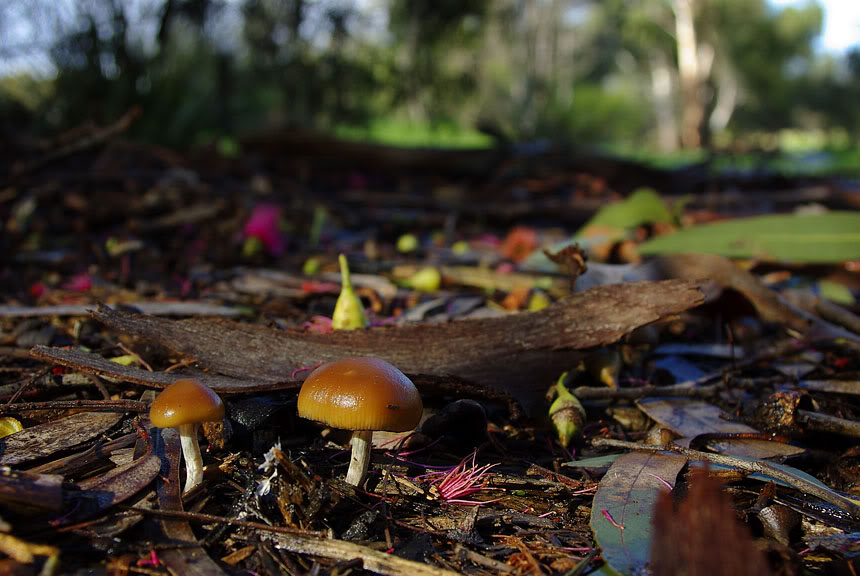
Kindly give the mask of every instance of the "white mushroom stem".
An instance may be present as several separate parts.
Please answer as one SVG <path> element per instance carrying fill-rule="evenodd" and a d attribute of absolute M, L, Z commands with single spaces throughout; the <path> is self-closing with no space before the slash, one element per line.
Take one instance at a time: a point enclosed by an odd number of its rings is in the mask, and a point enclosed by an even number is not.
<path fill-rule="evenodd" d="M 185 494 L 191 491 L 201 483 L 203 478 L 203 466 L 202 459 L 197 438 L 198 427 L 198 423 L 190 423 L 177 426 L 180 436 L 182 451 L 185 460 L 186 470 L 186 480 L 183 492 Z"/>
<path fill-rule="evenodd" d="M 352 447 L 350 463 L 346 478 L 346 482 L 351 485 L 358 487 L 362 484 L 367 474 L 370 462 L 372 443 L 372 431 L 368 430 L 354 431 L 351 442 Z"/>

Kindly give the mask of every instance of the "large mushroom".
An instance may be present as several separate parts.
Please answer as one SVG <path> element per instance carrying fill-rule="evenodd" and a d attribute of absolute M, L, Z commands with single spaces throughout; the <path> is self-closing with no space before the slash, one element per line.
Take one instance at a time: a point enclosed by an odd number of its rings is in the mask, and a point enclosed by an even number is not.
<path fill-rule="evenodd" d="M 298 398 L 298 416 L 334 427 L 353 431 L 351 459 L 345 482 L 355 486 L 363 484 L 369 466 L 373 431 L 403 432 L 413 430 L 419 423 L 423 410 L 422 400 L 412 381 L 393 365 L 381 359 L 366 358 L 348 358 L 323 365 L 312 372 L 304 382 Z"/>
<path fill-rule="evenodd" d="M 196 380 L 184 379 L 175 382 L 163 390 L 151 405 L 150 412 L 150 420 L 153 426 L 160 428 L 177 428 L 180 435 L 182 451 L 186 466 L 186 479 L 183 493 L 188 493 L 202 482 L 203 474 L 203 465 L 197 437 L 199 423 L 221 420 L 224 416 L 224 406 L 219 396 L 210 388 Z"/>

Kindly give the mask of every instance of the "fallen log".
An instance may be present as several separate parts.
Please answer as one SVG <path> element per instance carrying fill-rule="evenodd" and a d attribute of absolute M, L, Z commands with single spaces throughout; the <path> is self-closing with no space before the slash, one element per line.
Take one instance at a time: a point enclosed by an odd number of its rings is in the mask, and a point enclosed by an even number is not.
<path fill-rule="evenodd" d="M 457 377 L 509 395 L 520 401 L 527 410 L 537 402 L 547 386 L 581 357 L 580 350 L 613 343 L 636 328 L 682 312 L 701 303 L 703 298 L 697 281 L 670 280 L 659 282 L 640 282 L 598 287 L 563 299 L 542 311 L 491 318 L 462 320 L 440 325 L 411 325 L 325 334 L 313 334 L 299 329 L 275 330 L 264 326 L 238 323 L 222 319 L 191 319 L 176 321 L 145 315 L 135 315 L 102 307 L 92 313 L 96 319 L 121 332 L 137 336 L 197 360 L 209 371 L 240 379 L 276 382 L 287 381 L 292 370 L 351 356 L 377 356 L 390 362 L 406 373 Z"/>

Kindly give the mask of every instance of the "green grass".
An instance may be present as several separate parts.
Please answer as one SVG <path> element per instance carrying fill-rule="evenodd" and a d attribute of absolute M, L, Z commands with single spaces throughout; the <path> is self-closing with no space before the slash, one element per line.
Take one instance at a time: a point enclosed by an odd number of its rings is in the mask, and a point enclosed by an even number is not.
<path fill-rule="evenodd" d="M 815 150 L 785 152 L 771 157 L 752 154 L 732 155 L 718 155 L 711 165 L 712 172 L 768 170 L 787 176 L 826 176 L 831 175 L 860 176 L 860 147 L 846 147 Z M 701 151 L 682 151 L 672 154 L 663 154 L 648 150 L 621 146 L 607 146 L 602 148 L 606 152 L 658 168 L 667 169 L 678 168 L 705 160 L 707 155 Z"/>
<path fill-rule="evenodd" d="M 410 148 L 419 148 L 423 147 L 468 149 L 489 147 L 493 143 L 492 138 L 480 132 L 447 124 L 434 126 L 424 123 L 409 123 L 391 119 L 381 119 L 372 121 L 368 126 L 351 126 L 343 125 L 335 127 L 334 134 L 341 138 L 375 143 L 385 145 Z"/>

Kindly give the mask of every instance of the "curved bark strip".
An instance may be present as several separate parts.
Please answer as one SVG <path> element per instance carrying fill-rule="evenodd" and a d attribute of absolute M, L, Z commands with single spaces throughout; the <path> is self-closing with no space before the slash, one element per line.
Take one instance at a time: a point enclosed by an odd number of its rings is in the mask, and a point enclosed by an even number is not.
<path fill-rule="evenodd" d="M 92 315 L 111 328 L 154 342 L 197 360 L 208 370 L 236 378 L 283 383 L 295 369 L 352 356 L 377 356 L 390 362 L 406 373 L 456 377 L 512 395 L 528 409 L 535 402 L 547 385 L 579 359 L 579 350 L 613 343 L 634 329 L 701 304 L 703 300 L 697 281 L 668 280 L 660 282 L 640 282 L 603 286 L 570 296 L 539 312 L 521 313 L 503 317 L 457 321 L 440 325 L 412 325 L 325 334 L 312 334 L 298 329 L 279 331 L 260 325 L 244 324 L 222 319 L 193 319 L 177 321 L 101 308 Z"/>

